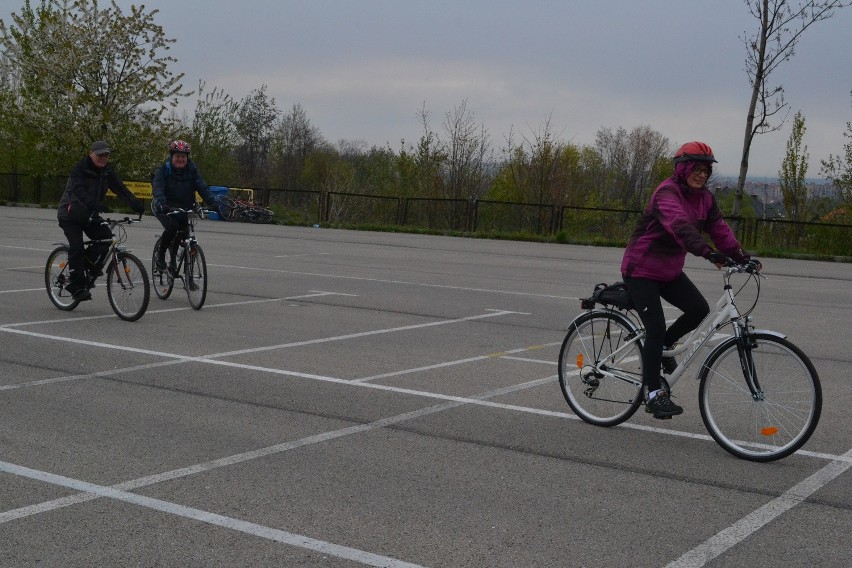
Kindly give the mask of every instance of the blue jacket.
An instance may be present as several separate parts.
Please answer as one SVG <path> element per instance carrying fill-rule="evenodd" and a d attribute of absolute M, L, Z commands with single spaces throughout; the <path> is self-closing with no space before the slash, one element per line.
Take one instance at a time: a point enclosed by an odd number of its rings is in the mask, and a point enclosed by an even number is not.
<path fill-rule="evenodd" d="M 216 205 L 215 197 L 200 174 L 194 162 L 188 161 L 186 167 L 180 169 L 174 168 L 170 158 L 156 170 L 152 185 L 152 206 L 156 207 L 163 204 L 190 210 L 196 203 L 196 191 L 207 205 L 212 206 Z"/>

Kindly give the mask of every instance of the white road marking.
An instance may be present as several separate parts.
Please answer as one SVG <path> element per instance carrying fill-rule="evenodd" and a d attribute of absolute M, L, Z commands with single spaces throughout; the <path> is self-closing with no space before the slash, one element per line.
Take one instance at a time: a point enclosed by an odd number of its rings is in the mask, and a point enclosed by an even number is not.
<path fill-rule="evenodd" d="M 848 459 L 844 460 L 834 460 L 815 473 L 797 484 L 779 496 L 715 535 L 697 547 L 689 551 L 673 562 L 665 568 L 700 568 L 739 543 L 784 513 L 802 502 L 815 492 L 848 470 L 852 465 L 852 449 L 842 456 Z"/>

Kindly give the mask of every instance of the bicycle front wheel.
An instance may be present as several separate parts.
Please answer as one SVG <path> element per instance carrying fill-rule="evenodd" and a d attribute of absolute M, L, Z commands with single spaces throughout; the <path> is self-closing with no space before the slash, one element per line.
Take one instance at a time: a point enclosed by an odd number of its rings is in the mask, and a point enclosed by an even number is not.
<path fill-rule="evenodd" d="M 184 259 L 184 283 L 190 305 L 196 310 L 200 310 L 204 303 L 206 298 L 207 288 L 207 270 L 205 257 L 200 245 L 196 243 L 188 248 Z"/>
<path fill-rule="evenodd" d="M 126 321 L 136 321 L 146 312 L 150 298 L 150 285 L 147 272 L 141 260 L 127 252 L 118 252 L 107 270 L 107 293 L 109 301 L 115 313 L 122 319 Z"/>
<path fill-rule="evenodd" d="M 66 291 L 66 287 L 70 282 L 70 270 L 68 264 L 68 258 L 69 248 L 66 246 L 60 246 L 51 252 L 46 263 L 44 276 L 47 293 L 52 303 L 59 309 L 65 311 L 70 311 L 74 309 L 79 305 L 79 301 L 75 300 L 70 292 Z"/>
<path fill-rule="evenodd" d="M 716 442 L 733 455 L 751 461 L 766 462 L 784 458 L 803 446 L 815 430 L 821 414 L 822 397 L 820 381 L 812 363 L 800 349 L 782 337 L 763 333 L 749 335 L 749 346 L 741 350 L 736 339 L 731 339 L 709 355 L 700 373 L 699 405 L 704 424 Z M 746 374 L 751 376 L 751 381 L 747 381 Z"/>
<path fill-rule="evenodd" d="M 162 270 L 157 267 L 157 259 L 162 238 L 158 238 L 154 246 L 152 254 L 152 272 L 151 272 L 154 290 L 158 298 L 165 300 L 169 297 L 173 289 L 174 283 L 174 277 L 170 268 Z"/>
<path fill-rule="evenodd" d="M 643 391 L 642 374 L 641 341 L 637 339 L 638 330 L 631 320 L 622 314 L 611 312 L 589 312 L 581 315 L 571 323 L 560 351 L 558 369 L 561 390 L 568 404 L 577 416 L 589 423 L 601 426 L 612 426 L 622 423 L 633 415 L 641 404 Z"/>

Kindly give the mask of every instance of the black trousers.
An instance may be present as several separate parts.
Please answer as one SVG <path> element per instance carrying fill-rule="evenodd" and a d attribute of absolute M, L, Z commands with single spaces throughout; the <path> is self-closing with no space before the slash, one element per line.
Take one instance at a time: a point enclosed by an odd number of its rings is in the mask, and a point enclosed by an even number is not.
<path fill-rule="evenodd" d="M 677 278 L 670 282 L 661 282 L 645 278 L 624 277 L 624 282 L 632 298 L 635 308 L 646 330 L 646 336 L 642 354 L 643 380 L 650 392 L 661 388 L 660 374 L 663 346 L 671 346 L 684 336 L 696 328 L 709 312 L 709 305 L 701 293 L 687 276 L 682 272 Z M 662 304 L 662 298 L 683 312 L 667 330 Z"/>
<path fill-rule="evenodd" d="M 160 254 L 164 255 L 167 246 L 171 254 L 171 258 L 174 258 L 179 244 L 182 237 L 188 236 L 188 217 L 186 213 L 178 213 L 171 215 L 157 215 L 156 217 L 164 228 L 161 238 Z M 161 259 L 166 259 L 162 255 Z"/>
<path fill-rule="evenodd" d="M 110 244 L 106 243 L 91 246 L 88 251 L 84 251 L 84 233 L 90 239 L 96 240 L 105 239 L 111 239 L 112 233 L 109 227 L 101 224 L 101 219 L 88 220 L 84 225 L 60 218 L 59 225 L 65 235 L 69 244 L 68 260 L 70 280 L 69 290 L 73 292 L 86 287 L 87 282 L 85 268 L 87 264 L 90 268 L 103 257 L 109 249 Z"/>

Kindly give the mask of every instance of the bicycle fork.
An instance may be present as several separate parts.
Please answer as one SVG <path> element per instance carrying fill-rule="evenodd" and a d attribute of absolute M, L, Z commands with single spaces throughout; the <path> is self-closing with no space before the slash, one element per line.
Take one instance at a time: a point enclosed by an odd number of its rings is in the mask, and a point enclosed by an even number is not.
<path fill-rule="evenodd" d="M 740 329 L 736 335 L 737 339 L 736 344 L 740 362 L 741 370 L 752 397 L 756 401 L 763 401 L 765 397 L 759 383 L 754 362 L 752 351 L 758 347 L 756 341 L 747 329 L 744 331 Z"/>

